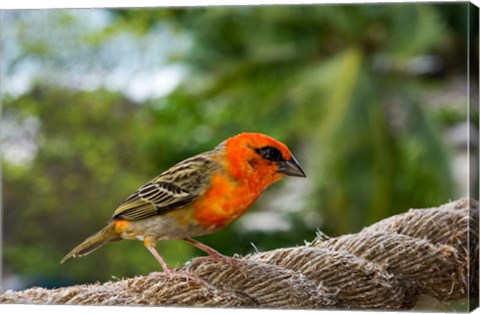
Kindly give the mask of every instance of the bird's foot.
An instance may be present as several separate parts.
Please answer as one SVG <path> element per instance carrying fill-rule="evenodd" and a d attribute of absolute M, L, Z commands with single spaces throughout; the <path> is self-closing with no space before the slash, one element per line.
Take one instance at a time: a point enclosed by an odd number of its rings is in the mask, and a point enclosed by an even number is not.
<path fill-rule="evenodd" d="M 211 260 L 226 264 L 228 265 L 235 270 L 240 272 L 244 274 L 245 275 L 243 270 L 244 270 L 243 264 L 241 262 L 238 258 L 226 256 L 219 253 L 212 253 L 214 254 L 210 254 L 207 256 L 199 257 L 196 259 L 205 260 Z"/>
<path fill-rule="evenodd" d="M 234 269 L 242 273 L 246 278 L 246 274 L 243 270 L 243 265 L 240 260 L 236 258 L 223 255 L 214 249 L 206 245 L 191 238 L 184 238 L 183 240 L 195 246 L 208 254 L 208 256 L 196 258 L 201 260 L 203 259 L 212 260 L 227 264 Z"/>
<path fill-rule="evenodd" d="M 211 284 L 206 281 L 194 273 L 179 271 L 169 268 L 164 270 L 164 274 L 170 279 L 174 279 L 179 278 L 184 279 L 188 282 L 192 281 L 200 285 L 207 287 L 211 287 Z"/>

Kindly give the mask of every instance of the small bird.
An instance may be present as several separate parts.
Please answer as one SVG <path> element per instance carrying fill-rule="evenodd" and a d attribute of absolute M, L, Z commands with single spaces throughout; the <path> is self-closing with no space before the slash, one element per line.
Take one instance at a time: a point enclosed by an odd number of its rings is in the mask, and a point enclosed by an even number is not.
<path fill-rule="evenodd" d="M 159 240 L 180 239 L 192 244 L 207 253 L 209 258 L 228 262 L 229 258 L 221 254 L 212 248 L 193 239 L 195 237 L 213 233 L 228 225 L 244 214 L 267 187 L 285 176 L 306 177 L 305 173 L 286 145 L 266 135 L 259 133 L 241 133 L 226 140 L 211 150 L 192 157 L 180 162 L 142 186 L 125 200 L 114 212 L 106 227 L 86 239 L 63 258 L 61 263 L 72 257 L 85 256 L 108 242 L 126 239 L 130 240 L 135 239 L 141 240 L 162 267 L 166 274 L 175 274 L 174 270 L 170 268 L 154 247 Z"/>

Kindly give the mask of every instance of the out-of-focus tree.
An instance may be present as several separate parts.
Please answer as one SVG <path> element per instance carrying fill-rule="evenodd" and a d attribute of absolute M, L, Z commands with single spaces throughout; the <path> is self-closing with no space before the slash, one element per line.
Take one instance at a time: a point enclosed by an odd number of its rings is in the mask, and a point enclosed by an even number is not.
<path fill-rule="evenodd" d="M 304 157 L 308 163 L 311 186 L 304 207 L 296 215 L 304 215 L 313 208 L 325 214 L 325 229 L 335 234 L 353 231 L 379 219 L 413 206 L 422 207 L 448 200 L 456 194 L 451 177 L 447 151 L 439 136 L 439 126 L 430 118 L 422 99 L 424 90 L 441 75 L 440 71 L 451 63 L 466 70 L 466 63 L 447 58 L 457 50 L 451 46 L 467 28 L 450 28 L 449 21 L 467 13 L 467 5 L 406 5 L 243 7 L 234 9 L 226 7 L 158 12 L 154 10 L 121 10 L 112 12 L 118 23 L 126 24 L 138 15 L 147 16 L 144 23 L 132 24 L 139 33 L 166 21 L 191 34 L 193 43 L 185 58 L 191 74 L 176 91 L 161 102 L 163 108 L 180 107 L 202 112 L 204 117 L 214 110 L 220 130 L 236 132 L 246 129 L 266 130 L 272 134 L 287 135 L 292 142 L 302 141 Z M 215 116 L 204 122 L 204 129 L 215 130 Z M 454 109 L 466 118 L 466 103 Z M 157 116 L 164 115 L 160 109 Z"/>

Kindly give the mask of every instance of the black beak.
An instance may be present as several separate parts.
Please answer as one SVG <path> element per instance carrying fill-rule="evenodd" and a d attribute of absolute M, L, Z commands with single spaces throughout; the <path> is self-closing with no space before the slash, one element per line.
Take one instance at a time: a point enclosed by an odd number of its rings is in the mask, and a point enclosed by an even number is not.
<path fill-rule="evenodd" d="M 286 160 L 280 161 L 278 163 L 279 167 L 278 172 L 285 174 L 289 176 L 306 177 L 306 175 L 303 169 L 302 168 L 293 156 L 290 160 Z"/>

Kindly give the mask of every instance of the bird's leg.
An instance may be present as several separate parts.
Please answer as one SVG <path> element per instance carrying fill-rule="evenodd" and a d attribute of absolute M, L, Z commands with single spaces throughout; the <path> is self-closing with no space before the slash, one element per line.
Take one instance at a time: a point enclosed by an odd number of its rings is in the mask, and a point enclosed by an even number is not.
<path fill-rule="evenodd" d="M 184 278 L 188 280 L 192 280 L 200 284 L 209 286 L 209 284 L 195 274 L 192 274 L 184 272 L 180 272 L 173 269 L 168 266 L 168 265 L 160 255 L 155 247 L 155 242 L 147 238 L 144 241 L 144 245 L 151 253 L 159 263 L 163 269 L 164 273 L 171 278 L 177 277 L 175 276 Z"/>
<path fill-rule="evenodd" d="M 205 252 L 209 255 L 207 258 L 217 261 L 223 262 L 228 264 L 230 265 L 237 270 L 241 268 L 239 264 L 236 260 L 235 258 L 229 257 L 224 255 L 220 253 L 214 249 L 202 243 L 191 238 L 183 238 L 183 240 L 193 245 L 199 249 Z"/>
<path fill-rule="evenodd" d="M 150 244 L 151 245 L 145 245 L 146 247 L 156 259 L 159 263 L 166 274 L 170 274 L 170 273 L 174 272 L 173 269 L 171 269 L 161 256 L 160 256 L 158 252 L 155 248 L 155 246 Z"/>

